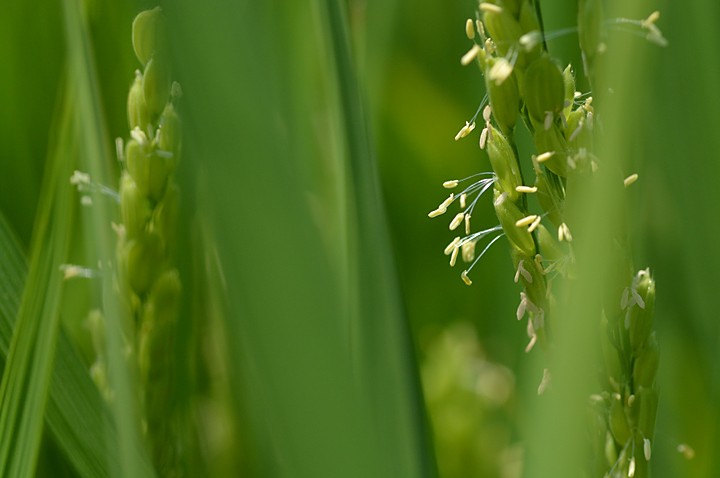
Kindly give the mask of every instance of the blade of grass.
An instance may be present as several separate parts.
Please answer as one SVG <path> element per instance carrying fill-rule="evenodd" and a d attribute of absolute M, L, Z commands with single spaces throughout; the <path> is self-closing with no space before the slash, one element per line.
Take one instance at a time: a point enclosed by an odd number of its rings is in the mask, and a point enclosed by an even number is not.
<path fill-rule="evenodd" d="M 401 301 L 380 189 L 378 174 L 348 39 L 346 12 L 341 2 L 325 1 L 330 43 L 333 49 L 341 106 L 341 111 L 348 148 L 349 203 L 351 263 L 351 283 L 355 285 L 351 327 L 356 366 L 372 400 L 378 442 L 385 455 L 386 471 L 393 476 L 436 476 L 436 466 L 427 431 L 426 419 L 409 327 Z"/>
<path fill-rule="evenodd" d="M 47 425 L 56 442 L 73 465 L 79 476 L 86 478 L 95 478 L 109 476 L 109 470 L 118 469 L 117 449 L 106 447 L 105 428 L 109 428 L 111 435 L 114 426 L 106 412 L 106 408 L 89 376 L 88 371 L 68 336 L 60 330 L 46 413 Z M 4 215 L 0 214 L 0 309 L 0 361 L 4 362 L 7 356 L 28 268 L 22 247 Z M 76 132 L 68 130 L 73 124 L 67 122 L 53 126 L 60 131 L 59 136 L 68 137 Z M 64 151 L 65 160 L 73 159 L 75 147 Z"/>
<path fill-rule="evenodd" d="M 331 111 L 338 88 L 336 56 L 319 54 L 333 49 L 322 1 L 287 5 L 282 2 L 175 3 L 176 47 L 188 128 L 184 152 L 183 191 L 195 185 L 198 169 L 207 180 L 198 197 L 198 212 L 207 224 L 212 242 L 204 247 L 216 249 L 223 291 L 228 301 L 223 322 L 231 369 L 245 380 L 233 382 L 233 394 L 246 397 L 253 424 L 239 423 L 241 430 L 252 426 L 261 451 L 258 458 L 267 476 L 317 477 L 418 476 L 417 450 L 415 401 L 408 403 L 408 381 L 383 379 L 373 384 L 373 393 L 386 386 L 387 394 L 369 404 L 367 383 L 376 371 L 381 377 L 385 367 L 391 367 L 393 379 L 405 372 L 407 345 L 397 340 L 407 331 L 396 333 L 402 308 L 394 301 L 386 314 L 383 300 L 395 301 L 396 288 L 382 289 L 388 280 L 370 275 L 388 272 L 375 268 L 375 260 L 360 278 L 345 265 L 371 259 L 375 240 L 368 244 L 363 257 L 348 260 L 348 246 L 357 247 L 346 236 L 362 226 L 347 227 L 356 206 L 349 210 L 341 203 L 369 190 L 356 191 L 345 176 L 349 166 L 346 148 L 348 130 L 363 125 L 344 120 L 344 110 Z M 390 339 L 383 337 L 384 330 L 378 327 L 372 337 L 377 339 L 378 358 L 371 362 L 369 334 L 364 336 L 361 360 L 354 367 L 348 327 L 349 320 L 379 322 L 391 316 Z M 352 292 L 358 280 L 379 282 L 371 295 Z M 359 310 L 359 300 L 374 300 L 373 306 Z M 400 361 L 393 355 L 399 342 Z M 388 417 L 386 428 L 379 424 Z"/>
<path fill-rule="evenodd" d="M 105 447 L 103 428 L 108 418 L 104 414 L 105 409 L 96 388 L 89 378 L 88 372 L 69 338 L 61 328 L 58 338 L 56 355 L 46 411 L 46 423 L 55 440 L 75 468 L 79 476 L 86 478 L 108 477 L 108 469 L 116 466 L 117 460 L 114 450 Z M 8 352 L 27 272 L 27 264 L 21 247 L 4 216 L 0 213 L 0 295 L 3 299 L 0 303 L 0 359 L 4 362 Z"/>
<path fill-rule="evenodd" d="M 319 134 L 299 121 L 298 97 L 289 92 L 305 90 L 307 78 L 285 77 L 286 65 L 279 65 L 276 58 L 289 57 L 269 35 L 280 24 L 289 24 L 294 13 L 308 19 L 301 6 L 288 6 L 288 11 L 272 15 L 266 3 L 250 2 L 198 4 L 194 2 L 177 2 L 176 23 L 182 60 L 178 64 L 188 127 L 182 190 L 192 188 L 198 169 L 207 176 L 208 193 L 198 197 L 198 210 L 207 221 L 221 272 L 228 304 L 222 320 L 230 361 L 227 369 L 240 371 L 232 385 L 236 403 L 247 402 L 252 423 L 238 423 L 238 428 L 247 434 L 251 426 L 261 452 L 256 458 L 264 476 L 313 477 L 352 477 L 377 476 L 375 459 L 368 454 L 369 441 L 362 406 L 355 394 L 348 354 L 341 337 L 342 289 L 336 281 L 337 270 L 324 247 L 327 238 L 317 225 L 327 217 L 312 214 L 306 167 L 317 165 L 319 149 L 315 141 Z M 306 35 L 313 36 L 310 24 L 297 20 Z M 253 198 L 262 198 L 261 208 Z M 234 416 L 246 415 L 239 409 Z"/>
<path fill-rule="evenodd" d="M 81 168 L 87 171 L 95 181 L 105 184 L 111 184 L 109 169 L 111 162 L 111 155 L 108 149 L 110 142 L 107 137 L 101 112 L 99 88 L 88 28 L 79 0 L 64 0 L 63 5 L 66 38 L 68 51 L 69 78 L 76 107 L 76 127 L 83 132 L 79 139 L 79 155 Z M 111 276 L 103 280 L 102 300 L 104 317 L 106 321 L 106 334 L 109 378 L 114 397 L 111 409 L 117 433 L 108 429 L 109 448 L 118 448 L 118 468 L 111 470 L 114 476 L 138 478 L 154 475 L 149 463 L 144 455 L 135 398 L 137 381 L 131 372 L 125 359 L 121 316 L 123 312 L 116 293 L 112 286 Z M 91 209 L 89 233 L 93 239 L 87 242 L 93 246 L 95 251 L 89 251 L 87 256 L 99 259 L 106 271 L 114 271 L 115 238 L 110 228 L 115 206 L 102 198 L 98 198 Z"/>
<path fill-rule="evenodd" d="M 624 251 L 619 247 L 612 247 L 624 226 L 627 197 L 614 193 L 614 187 L 634 152 L 633 144 L 641 135 L 627 111 L 637 109 L 638 93 L 649 83 L 642 59 L 642 49 L 648 45 L 641 40 L 614 43 L 611 37 L 602 70 L 598 70 L 597 90 L 593 96 L 600 97 L 598 114 L 604 127 L 598 138 L 597 146 L 600 168 L 591 179 L 572 185 L 573 202 L 567 201 L 569 223 L 573 225 L 573 235 L 582 239 L 573 242 L 577 280 L 563 283 L 558 302 L 566 305 L 558 313 L 551 383 L 554 393 L 540 397 L 528 423 L 528 457 L 525 465 L 529 476 L 568 476 L 576 474 L 586 466 L 587 450 L 588 396 L 598 391 L 596 371 L 598 367 L 600 318 L 598 314 L 614 286 L 613 268 Z M 651 11 L 646 2 L 634 2 L 633 7 L 643 11 Z M 603 95 L 612 88 L 615 93 Z"/>
<path fill-rule="evenodd" d="M 59 266 L 67 257 L 74 206 L 69 188 L 65 187 L 74 163 L 64 153 L 72 149 L 73 130 L 68 127 L 70 108 L 64 105 L 58 124 L 59 136 L 52 147 L 43 181 L 42 192 L 32 240 L 30 266 L 8 354 L 0 390 L 0 476 L 33 477 L 42 436 L 44 410 L 50 385 L 53 362 L 59 327 L 59 306 L 63 279 Z"/>

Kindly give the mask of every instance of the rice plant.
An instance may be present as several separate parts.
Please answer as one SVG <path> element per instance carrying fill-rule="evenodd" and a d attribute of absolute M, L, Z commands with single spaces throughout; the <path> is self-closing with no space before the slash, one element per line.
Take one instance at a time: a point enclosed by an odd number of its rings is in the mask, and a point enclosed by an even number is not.
<path fill-rule="evenodd" d="M 655 380 L 659 359 L 658 344 L 652 329 L 656 287 L 648 268 L 633 274 L 631 254 L 621 212 L 625 209 L 622 188 L 629 188 L 638 178 L 636 172 L 623 179 L 620 161 L 606 161 L 597 149 L 602 148 L 603 99 L 614 80 L 602 69 L 607 53 L 606 24 L 631 25 L 648 40 L 661 46 L 668 45 L 656 23 L 660 15 L 657 10 L 642 20 L 606 20 L 603 3 L 591 0 L 579 2 L 577 33 L 590 92 L 577 91 L 572 64 L 563 69 L 550 57 L 548 42 L 553 36 L 545 32 L 539 3 L 503 1 L 480 3 L 477 20 L 467 19 L 465 33 L 475 44 L 460 60 L 464 66 L 476 60 L 484 76 L 489 105 L 481 105 L 484 124 L 478 146 L 486 150 L 492 171 L 476 174 L 466 179 L 446 181 L 443 185 L 451 190 L 466 182 L 458 196 L 461 210 L 449 224 L 452 231 L 464 222 L 466 235 L 456 237 L 444 250 L 453 266 L 461 249 L 464 262 L 472 263 L 460 276 L 467 285 L 473 284 L 468 274 L 492 245 L 504 236 L 510 244 L 516 283 L 523 284 L 516 316 L 521 321 L 527 314 L 528 353 L 536 343 L 550 352 L 537 393 L 542 396 L 551 386 L 557 369 L 558 381 L 572 380 L 575 387 L 583 377 L 575 377 L 552 357 L 558 340 L 578 341 L 568 322 L 590 321 L 584 328 L 593 332 L 603 352 L 604 365 L 598 391 L 588 397 L 591 419 L 588 475 L 647 476 L 651 457 L 658 393 Z M 499 225 L 472 233 L 471 216 L 480 198 L 490 189 Z M 593 197 L 593 189 L 615 199 L 604 207 L 613 212 L 601 228 L 587 224 L 586 216 L 597 217 L 587 197 Z M 516 125 L 521 118 L 533 138 L 536 153 L 525 163 L 514 140 Z M 584 313 L 568 314 L 574 299 L 583 289 Z M 429 217 L 442 215 L 455 200 L 453 192 Z M 475 117 L 456 134 L 455 141 L 468 136 L 475 126 Z M 476 244 L 489 235 L 495 236 L 476 257 Z M 535 195 L 541 210 L 532 214 L 527 196 Z M 582 227 L 575 238 L 568 223 Z M 530 165 L 535 180 L 525 180 Z M 557 240 L 542 223 L 557 231 Z M 594 242 L 588 250 L 583 241 Z"/>
<path fill-rule="evenodd" d="M 519 1 L 375 2 L 318 0 L 295 2 L 142 2 L 43 0 L 6 4 L 0 17 L 0 240 L 0 477 L 264 476 L 321 477 L 715 476 L 720 432 L 714 282 L 716 144 L 718 7 L 714 2 Z"/>

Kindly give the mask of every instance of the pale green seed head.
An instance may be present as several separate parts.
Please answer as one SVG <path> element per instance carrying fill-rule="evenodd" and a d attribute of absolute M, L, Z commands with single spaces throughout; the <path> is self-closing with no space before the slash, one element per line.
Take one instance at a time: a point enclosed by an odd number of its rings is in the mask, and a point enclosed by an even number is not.
<path fill-rule="evenodd" d="M 180 302 L 180 296 L 182 289 L 181 283 L 177 269 L 170 269 L 163 272 L 156 280 L 148 296 L 147 302 L 154 305 L 155 311 L 155 316 L 151 318 L 155 323 L 162 324 L 168 324 L 172 323 L 177 315 Z"/>
<path fill-rule="evenodd" d="M 519 166 L 513 150 L 506 137 L 498 130 L 489 123 L 487 127 L 488 131 L 486 146 L 487 151 L 492 167 L 498 178 L 498 183 L 501 192 L 506 193 L 509 199 L 513 202 L 517 200 L 519 196 L 516 187 L 522 184 Z"/>
<path fill-rule="evenodd" d="M 594 122 L 594 112 L 592 108 L 587 105 L 584 105 L 569 114 L 567 118 L 567 125 L 565 129 L 565 137 L 571 149 L 578 151 L 582 149 L 593 150 L 594 138 L 593 130 Z"/>
<path fill-rule="evenodd" d="M 493 58 L 488 61 L 488 67 L 485 72 L 486 84 L 486 88 L 493 114 L 500 128 L 505 134 L 510 135 L 513 130 L 518 118 L 520 106 L 520 99 L 517 80 L 514 72 L 511 70 L 509 74 L 499 82 L 492 77 L 491 73 L 499 61 L 507 63 L 508 60 Z"/>
<path fill-rule="evenodd" d="M 625 410 L 625 404 L 622 398 L 619 394 L 616 394 L 612 397 L 611 402 L 609 416 L 609 427 L 618 445 L 624 446 L 632 436 L 631 428 Z"/>
<path fill-rule="evenodd" d="M 123 173 L 120 185 L 120 203 L 121 215 L 127 238 L 134 239 L 141 235 L 146 231 L 151 212 L 150 205 L 147 197 L 139 191 L 133 178 L 127 173 Z"/>
<path fill-rule="evenodd" d="M 157 50 L 162 49 L 159 44 L 163 41 L 165 34 L 165 29 L 164 18 L 160 6 L 151 10 L 147 10 L 139 13 L 135 18 L 132 25 L 132 40 L 133 48 L 138 59 L 143 65 L 147 64 Z"/>
<path fill-rule="evenodd" d="M 156 151 L 147 156 L 147 165 L 146 169 L 147 173 L 148 196 L 150 200 L 156 203 L 162 199 L 167 185 L 169 176 L 173 170 L 173 158 L 169 158 L 161 155 Z"/>
<path fill-rule="evenodd" d="M 149 114 L 151 119 L 155 119 L 162 112 L 170 97 L 171 81 L 169 66 L 165 57 L 161 55 L 156 55 L 150 59 L 145 68 L 142 82 L 143 90 Z"/>
<path fill-rule="evenodd" d="M 639 386 L 635 393 L 638 398 L 639 410 L 637 421 L 637 427 L 644 437 L 652 438 L 654 434 L 655 422 L 657 410 L 658 396 L 657 392 L 654 387 L 649 387 Z"/>
<path fill-rule="evenodd" d="M 517 45 L 520 38 L 524 32 L 517 20 L 507 8 L 483 8 L 484 3 L 480 5 L 483 15 L 483 20 L 487 30 L 494 42 L 498 52 L 501 56 L 505 56 L 510 48 Z"/>
<path fill-rule="evenodd" d="M 510 198 L 507 193 L 501 192 L 497 187 L 494 191 L 494 199 L 493 203 L 497 216 L 510 244 L 526 257 L 532 260 L 536 253 L 534 243 L 531 235 L 528 231 L 526 227 L 520 227 L 516 226 L 517 221 L 521 220 L 525 215 Z"/>
<path fill-rule="evenodd" d="M 90 311 L 86 320 L 86 325 L 90 332 L 93 346 L 99 356 L 104 356 L 106 348 L 105 329 L 103 316 L 100 310 L 94 309 Z"/>
<path fill-rule="evenodd" d="M 545 129 L 543 125 L 536 125 L 534 137 L 536 148 L 542 153 L 552 153 L 541 163 L 555 174 L 562 177 L 566 177 L 568 173 L 568 167 L 567 154 L 568 148 L 566 140 L 556 124 L 552 123 L 550 129 Z"/>
<path fill-rule="evenodd" d="M 536 181 L 535 185 L 537 189 L 536 195 L 541 206 L 546 213 L 548 218 L 556 228 L 562 223 L 562 218 L 564 210 L 564 203 L 563 192 L 556 187 L 556 185 L 549 182 L 546 170 L 538 165 L 536 168 Z"/>
<path fill-rule="evenodd" d="M 639 271 L 630 289 L 633 304 L 626 311 L 626 321 L 630 327 L 628 331 L 631 346 L 637 355 L 645 346 L 652 329 L 655 300 L 655 283 L 650 274 L 649 269 Z"/>
<path fill-rule="evenodd" d="M 524 80 L 524 98 L 529 114 L 536 123 L 544 124 L 547 113 L 558 114 L 563 110 L 565 98 L 565 85 L 562 72 L 546 53 L 528 65 Z"/>
<path fill-rule="evenodd" d="M 141 144 L 133 138 L 127 143 L 126 150 L 126 162 L 129 173 L 134 180 L 140 194 L 144 196 L 153 202 L 157 202 L 162 198 L 167 182 L 168 177 L 174 168 L 173 159 L 159 154 L 155 151 L 151 151 L 147 144 Z"/>
<path fill-rule="evenodd" d="M 177 220 L 180 198 L 179 187 L 172 181 L 170 181 L 162 199 L 155 207 L 152 218 L 153 230 L 157 232 L 161 237 L 165 238 L 166 242 L 171 246 L 174 242 L 172 239 L 177 232 Z"/>
<path fill-rule="evenodd" d="M 154 281 L 157 275 L 164 265 L 165 259 L 161 240 L 157 234 L 147 233 L 139 237 L 126 243 L 121 253 L 121 259 L 126 265 L 127 279 L 134 293 L 141 297 L 148 292 Z"/>
<path fill-rule="evenodd" d="M 635 353 L 635 359 L 633 365 L 633 378 L 635 386 L 651 387 L 654 383 L 659 364 L 659 351 L 657 341 L 653 332 L 649 337 L 644 348 L 640 351 Z"/>
<path fill-rule="evenodd" d="M 146 178 L 145 179 L 146 174 L 144 171 L 147 154 L 148 154 L 146 144 L 142 144 L 135 139 L 131 139 L 126 143 L 125 150 L 125 160 L 127 169 L 129 173 L 136 182 L 142 182 L 143 184 L 142 191 L 143 195 L 147 195 Z"/>
<path fill-rule="evenodd" d="M 543 258 L 549 261 L 558 261 L 562 259 L 566 256 L 566 252 L 556 240 L 554 236 L 550 233 L 544 225 L 541 224 L 537 227 L 536 232 L 539 248 Z"/>
<path fill-rule="evenodd" d="M 143 89 L 143 74 L 136 70 L 135 78 L 129 92 L 127 103 L 128 123 L 131 130 L 135 128 L 145 131 L 150 121 L 150 112 L 148 108 Z"/>
<path fill-rule="evenodd" d="M 156 138 L 159 149 L 172 153 L 176 164 L 179 159 L 181 142 L 181 126 L 179 118 L 172 103 L 168 103 L 165 107 L 160 117 L 158 133 Z"/>

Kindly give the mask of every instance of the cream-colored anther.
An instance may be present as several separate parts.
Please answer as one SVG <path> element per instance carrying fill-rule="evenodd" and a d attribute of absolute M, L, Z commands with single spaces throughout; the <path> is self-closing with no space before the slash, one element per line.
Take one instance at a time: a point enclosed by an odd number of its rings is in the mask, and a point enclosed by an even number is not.
<path fill-rule="evenodd" d="M 460 242 L 461 238 L 459 236 L 457 237 L 456 237 L 448 244 L 444 250 L 444 254 L 447 255 L 451 254 L 453 249 L 457 247 Z"/>
<path fill-rule="evenodd" d="M 627 188 L 638 180 L 639 176 L 636 172 L 624 179 L 623 184 L 624 182 L 624 187 Z"/>
<path fill-rule="evenodd" d="M 450 260 L 450 266 L 453 267 L 456 263 L 460 248 L 456 247 L 452 250 L 452 252 Z"/>
<path fill-rule="evenodd" d="M 472 19 L 468 18 L 466 21 L 465 25 L 465 29 L 466 35 L 470 40 L 474 39 L 475 35 L 475 30 L 474 23 Z"/>
<path fill-rule="evenodd" d="M 465 214 L 463 213 L 458 213 L 453 219 L 450 224 L 449 227 L 450 230 L 455 230 L 464 220 Z"/>
<path fill-rule="evenodd" d="M 535 158 L 538 163 L 541 163 L 548 160 L 554 156 L 556 152 L 552 151 L 548 151 L 536 156 Z"/>
<path fill-rule="evenodd" d="M 529 225 L 528 230 L 528 232 L 532 233 L 539 225 L 541 222 L 542 217 L 540 216 L 539 216 Z"/>
<path fill-rule="evenodd" d="M 513 65 L 509 61 L 504 58 L 499 58 L 495 63 L 490 70 L 488 74 L 488 79 L 493 82 L 497 85 L 501 85 L 512 73 L 513 69 Z"/>
<path fill-rule="evenodd" d="M 516 227 L 524 227 L 529 225 L 533 223 L 538 217 L 537 215 L 529 215 L 525 217 L 521 219 L 520 219 L 515 223 Z"/>
<path fill-rule="evenodd" d="M 461 129 L 456 135 L 454 139 L 457 141 L 460 139 L 465 137 L 473 131 L 475 127 L 475 123 L 470 123 L 466 122 L 464 126 Z"/>
<path fill-rule="evenodd" d="M 434 218 L 444 214 L 448 210 L 445 208 L 440 207 L 436 209 L 429 212 L 428 215 L 429 218 Z"/>
<path fill-rule="evenodd" d="M 472 62 L 477 56 L 481 48 L 477 45 L 473 45 L 473 47 L 466 53 L 462 56 L 461 60 L 461 64 L 462 66 L 466 66 Z"/>

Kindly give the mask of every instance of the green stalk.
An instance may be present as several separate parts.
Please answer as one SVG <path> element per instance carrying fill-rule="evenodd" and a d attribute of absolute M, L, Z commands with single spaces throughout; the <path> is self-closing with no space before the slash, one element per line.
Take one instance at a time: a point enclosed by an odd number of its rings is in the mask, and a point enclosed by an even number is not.
<path fill-rule="evenodd" d="M 349 232 L 351 303 L 351 344 L 354 362 L 362 387 L 363 393 L 367 393 L 373 406 L 372 415 L 379 450 L 395 450 L 393 459 L 386 458 L 387 467 L 384 471 L 390 476 L 432 477 L 437 474 L 435 461 L 431 452 L 417 366 L 411 341 L 408 321 L 399 298 L 398 278 L 392 265 L 394 261 L 389 245 L 389 238 L 377 169 L 362 103 L 362 97 L 355 73 L 346 25 L 346 13 L 342 4 L 332 0 L 324 1 L 338 81 L 342 119 L 347 136 L 349 166 L 347 172 Z"/>
<path fill-rule="evenodd" d="M 84 132 L 79 141 L 80 167 L 100 184 L 109 184 L 111 157 L 108 148 L 110 142 L 104 129 L 99 98 L 99 87 L 92 55 L 89 31 L 78 0 L 65 0 L 63 4 L 66 36 L 68 45 L 69 83 L 74 89 L 72 95 L 76 101 L 76 123 L 78 130 Z M 122 309 L 109 276 L 103 280 L 99 300 L 103 305 L 103 315 L 106 322 L 105 335 L 107 347 L 109 382 L 114 394 L 114 399 L 111 407 L 116 429 L 107 428 L 107 437 L 110 447 L 118 449 L 118 467 L 112 470 L 113 476 L 138 478 L 154 475 L 137 444 L 141 443 L 135 385 L 136 381 L 125 359 L 125 345 L 123 341 L 123 328 Z M 94 250 L 88 251 L 88 263 L 95 264 L 99 259 L 104 266 L 104 270 L 113 270 L 116 266 L 114 262 L 115 246 L 114 233 L 110 226 L 114 216 L 112 205 L 99 196 L 91 208 L 88 234 L 94 239 L 87 242 L 94 246 Z"/>
<path fill-rule="evenodd" d="M 71 125 L 71 109 L 67 103 L 59 107 L 57 124 L 59 133 L 52 145 L 42 189 L 44 193 L 40 204 L 32 241 L 30 267 L 9 348 L 0 390 L 0 470 L 1 476 L 30 477 L 34 476 L 42 436 L 44 411 L 50 386 L 59 327 L 59 310 L 63 279 L 60 266 L 66 259 L 70 241 L 70 227 L 74 211 L 70 193 L 64 178 L 69 178 L 73 164 L 65 154 L 73 149 L 75 129 Z"/>

